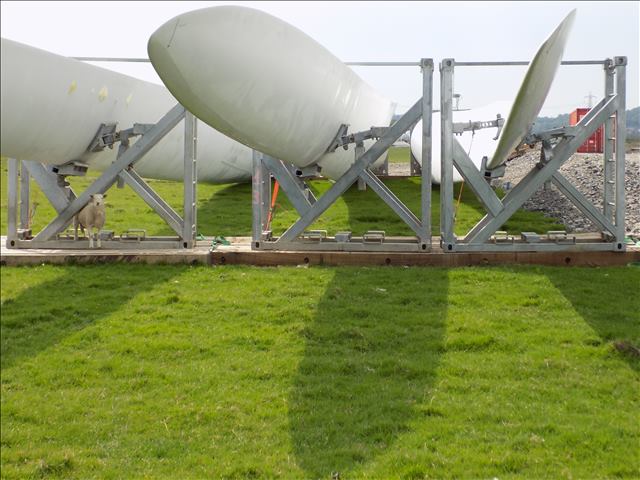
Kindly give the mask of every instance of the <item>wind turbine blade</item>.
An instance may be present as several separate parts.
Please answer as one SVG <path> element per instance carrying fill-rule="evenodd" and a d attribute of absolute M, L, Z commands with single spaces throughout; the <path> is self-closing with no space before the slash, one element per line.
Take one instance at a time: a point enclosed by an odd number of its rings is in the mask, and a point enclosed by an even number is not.
<path fill-rule="evenodd" d="M 576 15 L 575 8 L 564 19 L 544 43 L 540 47 L 529 66 L 509 115 L 507 118 L 495 152 L 487 166 L 490 169 L 496 168 L 507 160 L 509 155 L 523 140 L 529 132 L 543 105 L 561 61 L 567 40 Z"/>

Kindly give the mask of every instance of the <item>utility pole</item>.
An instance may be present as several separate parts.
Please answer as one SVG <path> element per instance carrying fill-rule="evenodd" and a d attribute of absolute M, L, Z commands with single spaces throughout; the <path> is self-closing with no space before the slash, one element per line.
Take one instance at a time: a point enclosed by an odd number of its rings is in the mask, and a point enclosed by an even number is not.
<path fill-rule="evenodd" d="M 590 108 L 592 107 L 593 99 L 597 98 L 596 97 L 595 94 L 594 96 L 590 90 L 589 95 L 588 95 L 583 98 L 588 99 L 588 107 Z"/>

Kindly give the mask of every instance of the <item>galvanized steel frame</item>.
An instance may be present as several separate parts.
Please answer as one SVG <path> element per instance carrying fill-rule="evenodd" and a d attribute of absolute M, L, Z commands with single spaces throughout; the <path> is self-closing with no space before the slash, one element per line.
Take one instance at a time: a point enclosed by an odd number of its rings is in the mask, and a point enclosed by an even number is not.
<path fill-rule="evenodd" d="M 433 60 L 425 58 L 418 64 L 421 68 L 423 80 L 423 96 L 400 118 L 365 152 L 363 145 L 355 145 L 355 163 L 320 198 L 309 201 L 305 200 L 306 191 L 303 185 L 294 181 L 287 173 L 287 167 L 280 161 L 254 151 L 252 188 L 253 200 L 252 248 L 268 250 L 306 250 L 379 251 L 431 251 L 431 136 L 433 101 Z M 339 243 L 331 239 L 321 243 L 310 243 L 299 239 L 305 230 L 341 196 L 356 180 L 367 184 L 417 235 L 401 241 L 390 240 L 378 243 L 353 242 Z M 371 171 L 370 167 L 393 143 L 418 122 L 422 117 L 423 159 L 421 197 L 421 214 L 419 218 L 386 187 Z M 267 226 L 271 192 L 271 175 L 273 175 L 300 215 L 299 219 L 278 238 L 272 238 Z M 378 62 L 375 66 L 405 66 L 406 62 Z"/>
<path fill-rule="evenodd" d="M 441 168 L 442 174 L 440 190 L 441 246 L 445 252 L 490 251 L 541 251 L 602 250 L 625 251 L 624 212 L 625 208 L 624 187 L 625 164 L 626 92 L 626 57 L 616 57 L 600 61 L 563 61 L 562 65 L 603 65 L 605 72 L 605 88 L 604 97 L 572 130 L 571 134 L 565 136 L 553 147 L 543 148 L 540 161 L 501 201 L 489 187 L 481 173 L 472 164 L 453 134 L 452 102 L 453 98 L 453 78 L 455 67 L 527 65 L 527 62 L 459 62 L 451 58 L 443 60 L 440 64 L 441 106 Z M 601 228 L 602 242 L 568 244 L 552 242 L 546 243 L 489 242 L 500 227 L 547 181 L 551 181 L 584 215 Z M 558 171 L 563 164 L 600 125 L 604 125 L 605 134 L 603 211 L 601 212 Z M 462 239 L 458 239 L 454 232 L 453 170 L 455 166 L 488 212 Z M 614 118 L 616 135 L 612 137 Z M 613 142 L 615 142 L 615 159 L 613 153 Z"/>
<path fill-rule="evenodd" d="M 445 58 L 440 64 L 441 160 L 440 211 L 440 244 L 444 252 L 519 251 L 624 251 L 624 176 L 625 106 L 626 86 L 625 80 L 626 56 L 605 60 L 563 61 L 561 65 L 603 65 L 605 73 L 605 96 L 572 131 L 552 148 L 546 148 L 541 157 L 541 163 L 502 199 L 498 198 L 481 172 L 474 165 L 453 135 L 453 75 L 455 67 L 526 66 L 530 62 L 461 62 Z M 364 154 L 356 153 L 356 163 L 316 202 L 306 202 L 303 187 L 285 174 L 286 165 L 254 151 L 253 204 L 253 237 L 252 248 L 270 250 L 408 251 L 431 251 L 431 142 L 433 62 L 430 58 L 418 62 L 370 62 L 357 65 L 390 66 L 421 65 L 423 73 L 423 97 L 390 128 L 385 137 L 380 139 Z M 356 181 L 362 181 L 370 186 L 416 234 L 417 242 L 410 237 L 383 242 L 375 245 L 355 242 L 341 243 L 330 238 L 321 242 L 300 239 L 301 234 Z M 537 243 L 496 241 L 494 237 L 498 230 L 544 182 L 552 182 L 581 212 L 602 229 L 603 242 L 578 242 L 544 241 Z M 368 169 L 369 165 L 400 136 L 399 129 L 416 124 L 421 115 L 423 120 L 421 214 L 420 221 Z M 604 125 L 605 138 L 603 211 L 601 212 L 578 191 L 558 170 L 562 165 L 600 125 Z M 453 167 L 456 167 L 488 213 L 464 238 L 458 239 L 454 232 Z M 301 217 L 279 238 L 271 238 L 267 226 L 272 173 L 276 178 Z"/>
<path fill-rule="evenodd" d="M 196 202 L 197 170 L 197 119 L 178 103 L 131 146 L 127 142 L 120 145 L 116 161 L 108 168 L 78 197 L 69 186 L 61 185 L 64 178 L 52 172 L 51 168 L 37 162 L 8 159 L 8 215 L 7 248 L 56 248 L 77 249 L 88 248 L 88 240 L 65 240 L 55 238 L 67 228 L 75 216 L 87 203 L 93 194 L 104 193 L 116 182 L 127 184 L 175 231 L 177 237 L 147 237 L 142 241 L 120 240 L 102 240 L 103 248 L 118 249 L 183 248 L 192 248 L 196 242 L 197 208 Z M 184 179 L 183 218 L 147 183 L 132 168 L 137 162 L 184 118 Z M 46 227 L 31 239 L 22 238 L 29 227 L 29 182 L 30 176 L 37 183 L 58 214 Z M 18 185 L 20 185 L 20 222 L 21 230 L 17 229 L 18 199 Z"/>

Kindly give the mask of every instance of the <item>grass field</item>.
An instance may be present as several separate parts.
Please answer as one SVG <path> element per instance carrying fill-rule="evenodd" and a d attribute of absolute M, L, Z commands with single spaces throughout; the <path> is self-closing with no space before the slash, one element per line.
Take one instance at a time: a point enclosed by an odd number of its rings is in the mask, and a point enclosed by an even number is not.
<path fill-rule="evenodd" d="M 116 265 L 18 268 L 1 268 L 1 478 L 400 478 L 640 478 L 640 361 L 635 350 L 640 344 L 640 268 L 611 268 L 286 268 Z M 250 230 L 250 186 L 199 186 L 199 227 L 205 235 L 248 235 Z M 390 234 L 410 233 L 371 192 L 350 191 L 317 224 L 331 231 L 348 228 L 356 232 L 383 227 Z M 145 227 L 150 235 L 171 233 L 128 188 L 110 190 L 107 228 L 117 230 Z M 511 231 L 559 229 L 559 225 L 534 213 L 520 212 L 506 225 Z M 459 231 L 469 228 L 483 213 L 467 190 L 457 217 Z M 397 179 L 387 183 L 411 208 L 417 209 L 418 179 Z M 180 188 L 173 182 L 151 181 L 152 185 L 176 207 L 180 206 Z M 291 208 L 283 198 L 276 217 L 276 231 L 294 220 Z M 43 202 L 34 219 L 34 229 L 42 228 L 48 216 Z M 321 180 L 312 185 L 319 193 L 329 187 Z M 2 229 L 7 229 L 3 194 Z M 6 181 L 6 162 L 2 162 L 2 182 Z M 79 189 L 90 180 L 77 179 Z"/>
<path fill-rule="evenodd" d="M 225 185 L 198 184 L 198 232 L 207 236 L 236 236 L 251 235 L 251 186 L 247 184 Z M 370 188 L 363 193 L 354 186 L 314 223 L 313 228 L 324 229 L 332 233 L 343 230 L 352 230 L 355 236 L 369 230 L 385 230 L 388 235 L 412 235 L 413 233 Z M 128 187 L 121 189 L 114 187 L 107 193 L 107 222 L 104 228 L 119 233 L 132 228 L 145 228 L 148 235 L 173 235 L 172 230 Z M 544 232 L 564 228 L 560 224 L 537 213 L 519 210 L 502 228 L 517 234 L 524 227 L 530 231 Z M 456 233 L 463 235 L 484 215 L 484 210 L 468 187 L 463 190 L 463 194 L 457 217 Z M 419 216 L 420 178 L 392 178 L 384 182 Z M 40 231 L 53 217 L 54 211 L 33 180 L 31 186 L 32 201 L 38 203 L 33 220 L 32 228 L 34 232 Z M 178 211 L 182 211 L 182 186 L 176 182 L 149 180 L 150 185 Z M 279 234 L 297 219 L 297 213 L 282 194 L 276 206 L 276 214 L 272 225 L 274 233 Z M 432 224 L 435 232 L 439 231 L 439 190 L 435 187 L 432 196 Z M 72 186 L 80 193 L 97 177 L 95 172 L 84 178 L 71 179 Z M 6 234 L 6 195 L 2 195 L 0 207 L 0 230 Z M 317 195 L 325 191 L 332 185 L 327 179 L 310 182 Z M 0 167 L 2 185 L 6 185 L 7 163 L 2 161 Z M 454 191 L 457 198 L 460 187 L 459 183 Z"/>
<path fill-rule="evenodd" d="M 327 478 L 480 478 L 639 478 L 640 360 L 619 346 L 640 344 L 640 271 L 636 266 L 618 269 L 510 268 L 423 269 L 419 268 L 286 268 L 138 266 L 125 264 L 85 267 L 2 268 L 2 478 Z"/>
<path fill-rule="evenodd" d="M 388 152 L 388 159 L 389 163 L 410 163 L 410 149 L 407 145 L 407 147 L 391 147 Z"/>

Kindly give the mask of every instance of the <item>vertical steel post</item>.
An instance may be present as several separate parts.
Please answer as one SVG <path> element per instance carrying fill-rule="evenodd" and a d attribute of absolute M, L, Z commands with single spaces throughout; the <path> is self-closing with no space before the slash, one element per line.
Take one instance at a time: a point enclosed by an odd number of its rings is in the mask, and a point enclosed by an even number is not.
<path fill-rule="evenodd" d="M 616 244 L 617 250 L 624 250 L 625 246 L 625 153 L 626 131 L 626 73 L 627 57 L 621 56 L 614 58 L 616 81 L 616 93 L 618 101 L 615 126 L 615 210 Z"/>
<path fill-rule="evenodd" d="M 263 212 L 264 199 L 263 198 L 263 175 L 262 154 L 254 149 L 253 151 L 252 199 L 252 249 L 258 249 L 260 246 L 262 234 L 262 226 L 264 221 Z"/>
<path fill-rule="evenodd" d="M 184 248 L 193 248 L 195 243 L 196 231 L 197 189 L 197 167 L 196 163 L 197 121 L 193 114 L 186 112 L 184 119 L 184 204 L 182 239 Z"/>
<path fill-rule="evenodd" d="M 271 177 L 271 171 L 267 167 L 264 161 L 261 161 L 261 174 L 262 179 L 261 184 L 261 197 L 262 199 L 261 204 L 262 208 L 261 213 L 261 227 L 263 232 L 268 229 L 268 222 L 271 205 L 272 184 Z M 264 154 L 261 154 L 261 160 L 264 158 Z"/>
<path fill-rule="evenodd" d="M 453 251 L 455 247 L 454 226 L 453 187 L 453 121 L 452 114 L 453 76 L 455 63 L 454 59 L 444 59 L 440 64 L 440 74 L 441 78 L 440 85 L 441 123 L 441 170 L 440 193 L 440 218 L 441 246 L 446 251 Z"/>
<path fill-rule="evenodd" d="M 358 161 L 361 156 L 365 153 L 364 143 L 360 142 L 355 145 L 354 154 L 355 156 L 354 163 Z M 367 185 L 363 178 L 358 177 L 357 182 L 357 187 L 358 191 L 366 191 Z"/>
<path fill-rule="evenodd" d="M 7 191 L 8 197 L 8 208 L 7 231 L 7 247 L 13 247 L 17 238 L 17 220 L 18 198 L 18 169 L 19 161 L 14 158 L 9 158 L 8 161 Z"/>
<path fill-rule="evenodd" d="M 409 147 L 409 152 L 410 158 L 409 156 L 410 166 L 410 176 L 416 176 L 421 174 L 421 167 L 410 148 L 412 147 Z"/>
<path fill-rule="evenodd" d="M 421 178 L 421 219 L 423 234 L 419 240 L 420 241 L 422 250 L 430 250 L 432 233 L 431 226 L 431 207 L 432 185 L 431 175 L 432 169 L 432 139 L 433 81 L 433 72 L 434 68 L 433 59 L 422 58 L 421 63 L 423 85 L 422 100 L 422 155 Z"/>
<path fill-rule="evenodd" d="M 20 228 L 24 230 L 30 228 L 30 217 L 29 213 L 30 205 L 30 175 L 24 161 L 20 161 Z"/>
<path fill-rule="evenodd" d="M 603 172 L 604 181 L 603 192 L 603 213 L 605 217 L 613 222 L 613 205 L 615 205 L 615 201 L 614 197 L 615 193 L 615 160 L 613 157 L 614 146 L 613 127 L 613 120 L 614 116 L 610 116 L 604 124 Z M 605 81 L 605 87 L 604 89 L 605 99 L 608 100 L 615 95 L 614 90 L 614 69 L 611 59 L 607 59 L 604 65 Z"/>

